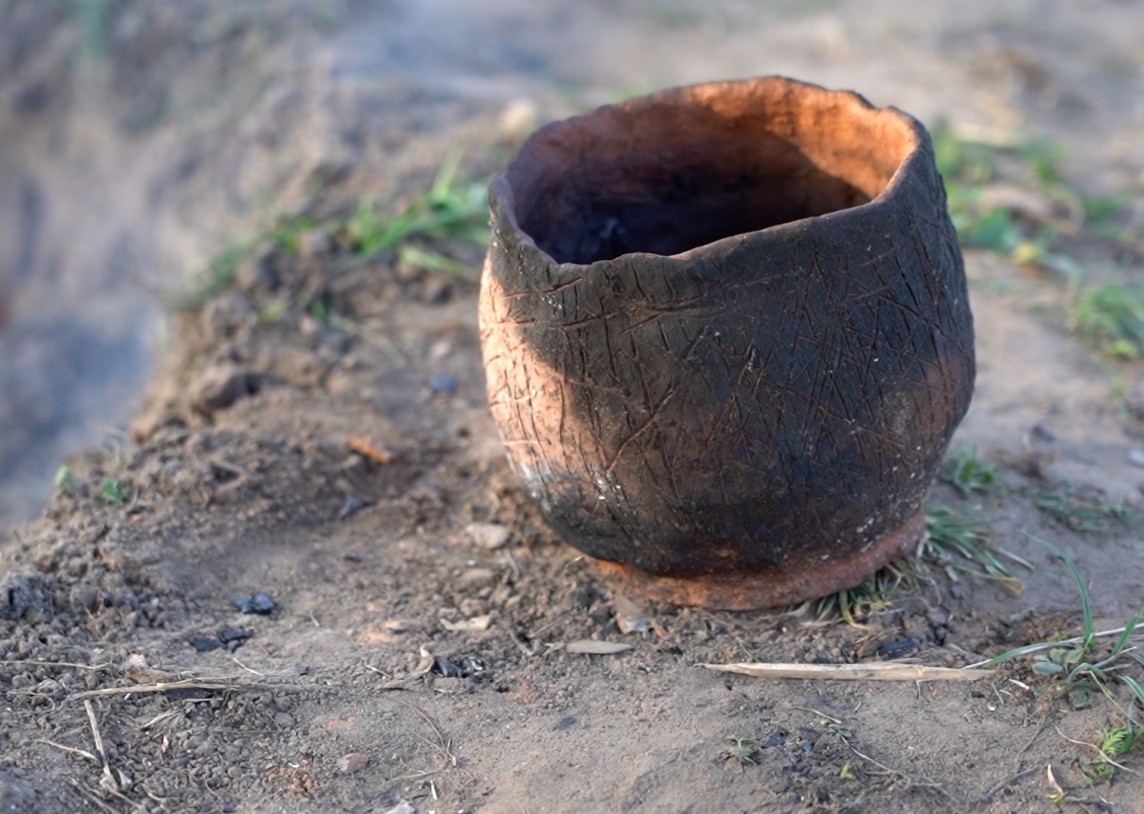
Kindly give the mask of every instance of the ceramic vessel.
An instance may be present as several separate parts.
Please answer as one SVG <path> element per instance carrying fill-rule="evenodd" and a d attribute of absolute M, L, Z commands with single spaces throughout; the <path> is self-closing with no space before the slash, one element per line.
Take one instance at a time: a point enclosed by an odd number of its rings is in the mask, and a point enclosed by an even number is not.
<path fill-rule="evenodd" d="M 671 89 L 546 126 L 529 138 L 490 191 L 493 237 L 482 279 L 480 317 L 490 405 L 513 467 L 550 526 L 630 587 L 661 601 L 737 609 L 794 603 L 853 586 L 913 547 L 924 531 L 924 500 L 954 429 L 968 407 L 974 379 L 973 331 L 962 260 L 928 134 L 917 120 L 894 108 L 874 108 L 860 96 L 776 77 Z"/>

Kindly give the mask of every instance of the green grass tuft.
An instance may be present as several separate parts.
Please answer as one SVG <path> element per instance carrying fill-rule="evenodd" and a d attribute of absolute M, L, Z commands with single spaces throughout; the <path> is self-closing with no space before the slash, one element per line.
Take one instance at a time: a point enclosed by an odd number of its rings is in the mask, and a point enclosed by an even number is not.
<path fill-rule="evenodd" d="M 994 175 L 993 149 L 986 145 L 959 137 L 946 120 L 939 120 L 931 130 L 937 168 L 947 183 L 979 185 L 989 181 Z"/>
<path fill-rule="evenodd" d="M 995 467 L 983 463 L 978 456 L 976 447 L 971 446 L 949 456 L 946 460 L 941 472 L 941 478 L 955 488 L 963 498 L 967 499 L 975 493 L 984 493 L 995 492 L 1002 487 Z"/>
<path fill-rule="evenodd" d="M 123 503 L 126 499 L 126 486 L 123 481 L 112 477 L 106 477 L 102 483 L 97 499 L 101 503 L 108 505 L 118 505 Z"/>
<path fill-rule="evenodd" d="M 269 238 L 277 249 L 288 255 L 296 255 L 300 253 L 302 235 L 315 229 L 318 225 L 313 219 L 306 216 L 294 216 L 283 219 L 270 230 Z"/>
<path fill-rule="evenodd" d="M 1104 355 L 1114 359 L 1136 359 L 1144 355 L 1144 286 L 1108 283 L 1094 286 L 1080 292 L 1069 313 L 1069 324 L 1073 331 L 1085 341 L 1094 346 Z"/>
<path fill-rule="evenodd" d="M 842 590 L 818 600 L 814 604 L 815 621 L 821 623 L 839 618 L 851 627 L 861 627 L 871 615 L 888 609 L 890 605 L 890 595 L 906 577 L 905 571 L 900 567 L 890 566 L 879 571 L 872 577 L 854 588 Z"/>
<path fill-rule="evenodd" d="M 1096 757 L 1082 760 L 1082 768 L 1091 783 L 1111 780 L 1117 768 L 1122 768 L 1115 758 L 1123 757 L 1140 739 L 1144 728 L 1139 716 L 1144 709 L 1144 689 L 1137 679 L 1122 672 L 1127 668 L 1144 666 L 1144 660 L 1130 644 L 1138 629 L 1144 610 L 1139 611 L 1120 629 L 1096 632 L 1088 587 L 1077 565 L 1060 548 L 1030 534 L 1030 538 L 1052 550 L 1066 565 L 1079 591 L 1082 608 L 1082 635 L 1060 641 L 1035 643 L 1009 650 L 971 667 L 994 666 L 1014 659 L 1032 656 L 1031 672 L 1049 683 L 1038 690 L 1066 693 L 1075 707 L 1086 707 L 1101 695 L 1114 705 L 1122 719 L 1121 723 L 1097 731 L 1098 743 L 1090 744 L 1097 753 Z M 1112 689 L 1117 683 L 1131 692 L 1130 701 L 1122 707 Z M 1116 635 L 1116 640 L 1107 650 L 1101 648 L 1100 639 Z"/>
<path fill-rule="evenodd" d="M 727 737 L 728 746 L 722 750 L 721 757 L 725 760 L 734 761 L 741 766 L 758 765 L 759 749 L 751 738 Z"/>
<path fill-rule="evenodd" d="M 1041 490 L 1033 494 L 1034 504 L 1048 517 L 1073 531 L 1082 533 L 1110 531 L 1117 526 L 1122 526 L 1132 515 L 1131 508 L 1126 505 L 1111 504 L 1093 496 L 1082 494 L 1068 484 L 1064 484 L 1055 491 Z"/>
<path fill-rule="evenodd" d="M 208 261 L 207 266 L 192 279 L 187 292 L 177 299 L 175 307 L 181 310 L 194 310 L 200 308 L 210 299 L 225 290 L 233 283 L 237 270 L 241 263 L 253 254 L 258 241 L 231 244 Z"/>
<path fill-rule="evenodd" d="M 447 159 L 440 169 L 432 186 L 426 194 L 417 197 L 394 217 L 378 212 L 373 201 L 363 200 L 345 225 L 345 232 L 351 249 L 355 254 L 369 256 L 394 247 L 414 237 L 457 239 L 484 245 L 488 243 L 486 184 L 482 182 L 460 183 L 455 176 L 461 155 L 455 154 Z"/>
<path fill-rule="evenodd" d="M 1009 567 L 999 559 L 997 551 L 993 548 L 988 533 L 978 524 L 968 520 L 952 509 L 939 505 L 932 505 L 927 509 L 925 534 L 917 547 L 917 555 L 925 562 L 956 572 L 971 574 L 997 580 L 1015 592 L 1022 591 L 1021 583 Z"/>

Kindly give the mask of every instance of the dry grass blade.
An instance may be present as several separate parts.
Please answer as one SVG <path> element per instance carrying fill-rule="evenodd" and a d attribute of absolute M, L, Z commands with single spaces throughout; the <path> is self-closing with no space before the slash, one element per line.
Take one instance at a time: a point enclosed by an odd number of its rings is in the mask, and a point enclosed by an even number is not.
<path fill-rule="evenodd" d="M 239 684 L 232 681 L 217 680 L 186 679 L 172 682 L 162 682 L 121 687 L 102 688 L 79 693 L 72 697 L 78 699 L 84 699 L 117 695 L 165 692 L 184 689 L 198 689 L 214 691 L 220 691 L 252 688 L 257 685 Z"/>
<path fill-rule="evenodd" d="M 78 748 L 67 746 L 47 739 L 37 738 L 36 742 L 45 744 L 61 750 L 67 753 L 78 755 L 98 764 L 101 763 L 100 759 L 93 753 Z"/>
<path fill-rule="evenodd" d="M 978 797 L 972 799 L 968 801 L 967 805 L 977 805 L 983 803 L 991 802 L 994 796 L 1000 791 L 1009 785 L 1039 770 L 1039 767 L 1031 767 L 1020 771 L 999 781 L 986 792 Z"/>
<path fill-rule="evenodd" d="M 628 644 L 584 639 L 568 642 L 565 646 L 565 651 L 570 653 L 579 654 L 606 655 L 613 655 L 633 649 L 633 645 Z"/>
<path fill-rule="evenodd" d="M 149 721 L 139 726 L 137 730 L 143 731 L 165 722 L 182 714 L 180 711 L 173 710 L 158 714 Z"/>
<path fill-rule="evenodd" d="M 781 678 L 815 680 L 879 681 L 929 681 L 934 680 L 957 681 L 973 681 L 994 676 L 994 670 L 934 667 L 886 662 L 858 665 L 826 665 L 783 663 L 752 663 L 700 664 L 699 666 L 716 671 L 733 673 L 762 678 Z"/>
<path fill-rule="evenodd" d="M 100 799 L 90 792 L 82 787 L 79 783 L 74 780 L 68 780 L 71 784 L 82 797 L 89 803 L 101 810 L 110 814 L 120 814 L 115 809 L 103 803 Z"/>
<path fill-rule="evenodd" d="M 51 661 L 47 661 L 32 659 L 0 659 L 0 664 L 25 665 L 31 665 L 49 667 L 59 667 L 88 670 L 99 670 L 108 669 L 111 665 L 105 663 L 93 665 L 71 662 Z"/>
<path fill-rule="evenodd" d="M 112 792 L 120 790 L 120 784 L 110 768 L 100 729 L 99 729 L 93 706 L 90 700 L 84 699 L 84 706 L 92 732 L 95 749 L 95 754 L 99 759 L 103 775 L 100 781 L 100 788 L 108 792 Z"/>
<path fill-rule="evenodd" d="M 383 465 L 388 464 L 392 461 L 392 454 L 388 451 L 376 445 L 369 437 L 362 437 L 350 437 L 345 440 L 346 447 L 356 453 Z"/>
<path fill-rule="evenodd" d="M 392 700 L 417 714 L 430 726 L 436 739 L 436 743 L 429 742 L 439 750 L 442 760 L 442 765 L 435 772 L 421 772 L 419 776 L 426 776 L 450 767 L 456 768 L 458 764 L 457 757 L 451 752 L 451 739 L 447 738 L 437 723 L 421 708 L 411 703 L 398 698 L 392 698 Z"/>

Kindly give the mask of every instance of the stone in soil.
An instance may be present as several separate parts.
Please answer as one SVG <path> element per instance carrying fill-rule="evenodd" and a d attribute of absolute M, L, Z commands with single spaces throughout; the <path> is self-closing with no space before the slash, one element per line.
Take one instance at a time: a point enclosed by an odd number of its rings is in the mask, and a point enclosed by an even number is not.
<path fill-rule="evenodd" d="M 338 770 L 343 774 L 351 774 L 356 773 L 366 768 L 370 762 L 370 756 L 360 753 L 350 753 L 340 758 L 338 762 Z"/>

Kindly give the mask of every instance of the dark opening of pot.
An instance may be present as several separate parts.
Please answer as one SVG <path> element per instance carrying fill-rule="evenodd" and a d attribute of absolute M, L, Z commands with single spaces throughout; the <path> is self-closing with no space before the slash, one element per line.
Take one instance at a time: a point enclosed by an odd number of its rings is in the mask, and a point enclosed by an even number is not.
<path fill-rule="evenodd" d="M 822 104 L 804 94 L 775 99 L 760 99 L 757 94 L 726 92 L 716 98 L 701 88 L 682 88 L 551 125 L 531 137 L 506 173 L 517 224 L 539 247 L 559 262 L 589 263 L 635 252 L 672 256 L 724 238 L 868 203 L 883 191 L 914 144 L 913 132 L 896 118 L 869 107 L 843 106 L 824 91 Z"/>

